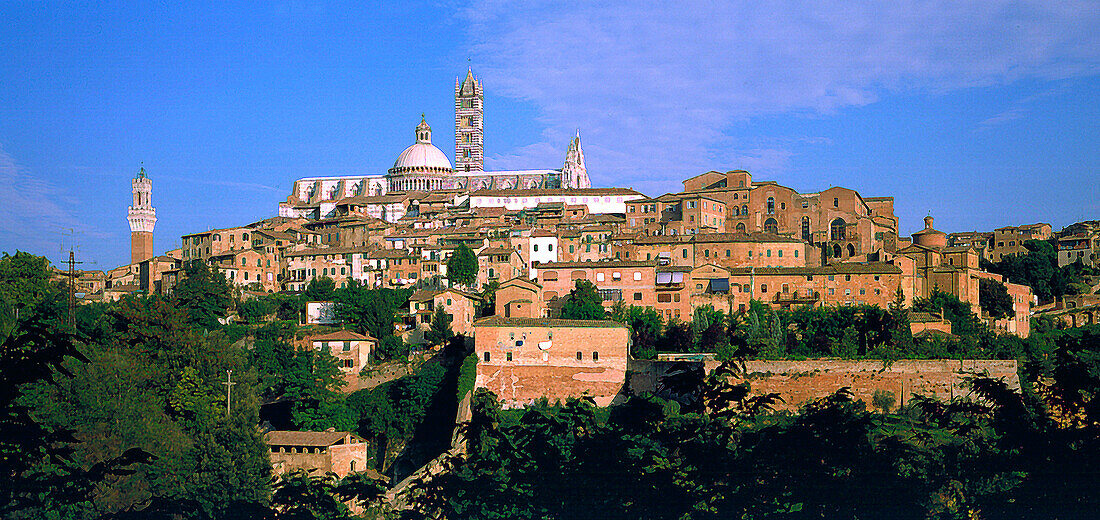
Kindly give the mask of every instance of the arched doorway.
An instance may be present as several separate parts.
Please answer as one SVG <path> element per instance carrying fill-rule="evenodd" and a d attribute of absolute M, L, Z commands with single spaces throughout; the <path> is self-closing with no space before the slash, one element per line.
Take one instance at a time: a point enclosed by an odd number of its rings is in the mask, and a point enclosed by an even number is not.
<path fill-rule="evenodd" d="M 768 233 L 777 234 L 779 232 L 778 228 L 778 224 L 775 218 L 768 218 L 764 224 L 764 232 Z"/>
<path fill-rule="evenodd" d="M 736 229 L 737 231 L 742 233 L 746 232 L 746 227 L 744 223 L 743 222 L 737 224 Z"/>

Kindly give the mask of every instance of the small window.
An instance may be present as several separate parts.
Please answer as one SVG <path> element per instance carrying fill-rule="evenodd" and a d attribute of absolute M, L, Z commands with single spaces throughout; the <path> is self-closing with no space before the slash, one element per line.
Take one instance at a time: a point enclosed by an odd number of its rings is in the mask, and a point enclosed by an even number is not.
<path fill-rule="evenodd" d="M 642 278 L 642 274 L 639 272 L 634 272 L 633 277 L 634 280 L 636 281 L 640 281 Z"/>
<path fill-rule="evenodd" d="M 635 292 L 633 295 L 634 302 L 635 301 L 641 301 L 642 299 L 642 293 L 640 292 Z"/>
<path fill-rule="evenodd" d="M 486 351 L 485 353 L 484 351 L 483 358 L 484 362 L 489 362 L 490 360 L 490 352 Z"/>
<path fill-rule="evenodd" d="M 597 351 L 594 351 L 592 354 L 592 360 L 594 361 L 598 361 L 599 359 L 599 355 Z"/>
<path fill-rule="evenodd" d="M 512 352 L 507 352 L 506 355 L 506 361 L 512 361 L 513 357 L 513 356 Z"/>
<path fill-rule="evenodd" d="M 767 285 L 765 284 L 761 284 L 761 292 L 763 293 L 767 293 Z"/>
<path fill-rule="evenodd" d="M 583 359 L 583 355 L 582 352 L 578 351 L 577 353 L 576 351 L 576 358 L 579 362 L 580 361 Z"/>

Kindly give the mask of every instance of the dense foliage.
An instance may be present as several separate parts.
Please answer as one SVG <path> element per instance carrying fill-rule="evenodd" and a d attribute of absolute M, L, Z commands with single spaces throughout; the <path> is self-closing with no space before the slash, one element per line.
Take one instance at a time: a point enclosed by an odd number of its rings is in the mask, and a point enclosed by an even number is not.
<path fill-rule="evenodd" d="M 331 356 L 309 351 L 296 352 L 289 346 L 295 330 L 293 323 L 273 322 L 255 330 L 250 349 L 237 328 L 219 324 L 230 304 L 229 291 L 218 273 L 199 264 L 187 267 L 194 277 L 174 298 L 132 297 L 113 303 L 78 306 L 73 329 L 66 325 L 65 289 L 51 281 L 45 260 L 18 252 L 0 260 L 0 468 L 9 486 L 0 486 L 0 516 L 7 518 L 289 518 L 287 511 L 273 509 L 288 484 L 278 484 L 273 499 L 270 461 L 258 429 L 258 412 L 261 399 L 288 398 L 295 401 L 294 417 L 300 427 L 358 426 L 358 416 L 346 409 Z M 317 482 L 315 487 L 331 486 L 339 498 L 354 489 L 367 499 L 374 497 L 366 482 Z M 225 386 L 231 371 L 233 386 L 230 400 Z"/>
<path fill-rule="evenodd" d="M 561 307 L 560 316 L 564 319 L 589 320 L 604 319 L 605 312 L 602 304 L 603 300 L 593 283 L 586 280 L 577 280 L 574 289 L 570 291 Z"/>
<path fill-rule="evenodd" d="M 1005 256 L 998 263 L 991 263 L 983 259 L 981 263 L 982 269 L 1005 276 L 1006 281 L 1030 286 L 1041 302 L 1048 302 L 1066 294 L 1076 294 L 1088 286 L 1082 283 L 1082 276 L 1099 274 L 1092 268 L 1085 266 L 1078 262 L 1058 268 L 1056 238 L 1046 241 L 1029 240 L 1022 245 L 1029 251 L 1023 254 Z"/>
<path fill-rule="evenodd" d="M 727 383 L 724 376 L 736 371 L 736 363 L 726 364 L 704 381 L 697 402 L 668 402 L 652 396 L 635 396 L 603 420 L 590 402 L 575 399 L 560 407 L 535 406 L 524 411 L 518 421 L 506 421 L 494 396 L 483 389 L 476 392 L 473 418 L 466 428 L 470 440 L 468 456 L 451 458 L 448 473 L 418 482 L 414 503 L 424 517 L 562 519 L 566 518 L 681 519 L 758 518 L 1089 518 L 1100 506 L 1100 473 L 1093 471 L 1100 458 L 1100 328 L 1053 333 L 1053 356 L 1028 368 L 1049 382 L 1035 393 L 1011 392 L 1000 380 L 974 379 L 971 388 L 984 400 L 943 402 L 916 397 L 891 414 L 892 402 L 880 398 L 873 413 L 843 390 L 803 407 L 798 414 L 768 414 L 776 395 L 751 397 L 746 386 Z"/>
<path fill-rule="evenodd" d="M 462 243 L 457 247 L 452 255 L 447 261 L 447 276 L 449 281 L 455 284 L 468 286 L 474 283 L 476 279 L 478 270 L 478 263 L 476 255 L 466 244 Z"/>

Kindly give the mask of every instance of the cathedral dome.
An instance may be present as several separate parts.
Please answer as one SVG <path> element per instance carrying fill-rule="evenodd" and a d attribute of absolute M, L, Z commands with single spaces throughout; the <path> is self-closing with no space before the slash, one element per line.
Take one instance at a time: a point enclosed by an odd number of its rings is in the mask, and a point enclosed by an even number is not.
<path fill-rule="evenodd" d="M 443 152 L 431 143 L 431 129 L 423 119 L 416 129 L 416 143 L 408 147 L 399 155 L 389 173 L 420 172 L 453 172 L 452 166 L 449 160 Z"/>

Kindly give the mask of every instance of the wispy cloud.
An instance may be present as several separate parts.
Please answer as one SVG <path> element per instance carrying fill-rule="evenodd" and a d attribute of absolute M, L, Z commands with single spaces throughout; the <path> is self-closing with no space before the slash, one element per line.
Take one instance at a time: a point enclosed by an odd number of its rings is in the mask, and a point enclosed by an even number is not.
<path fill-rule="evenodd" d="M 730 129 L 760 117 L 778 114 L 821 115 L 848 107 L 866 105 L 894 92 L 937 91 L 1005 84 L 1024 78 L 1059 79 L 1100 73 L 1100 11 L 1091 2 L 945 1 L 849 2 L 573 2 L 517 2 L 492 0 L 476 3 L 462 12 L 481 75 L 496 94 L 533 102 L 546 129 L 540 143 L 489 158 L 493 167 L 559 163 L 572 130 L 581 127 L 595 183 L 601 175 L 624 184 L 677 176 L 712 168 L 770 168 L 780 174 L 796 147 L 793 143 L 772 147 L 729 140 Z M 1019 117 L 1021 112 L 1010 112 L 1001 118 Z"/>
<path fill-rule="evenodd" d="M 19 165 L 14 158 L 0 147 L 0 193 L 4 193 L 3 202 L 0 206 L 0 251 L 13 252 L 17 249 L 48 255 L 56 254 L 62 245 L 64 231 L 73 230 L 83 234 L 86 230 L 65 206 L 65 201 L 60 200 L 60 190 L 45 180 L 36 178 Z"/>

